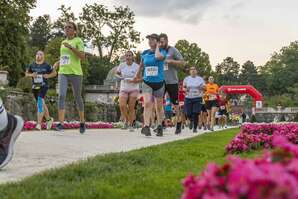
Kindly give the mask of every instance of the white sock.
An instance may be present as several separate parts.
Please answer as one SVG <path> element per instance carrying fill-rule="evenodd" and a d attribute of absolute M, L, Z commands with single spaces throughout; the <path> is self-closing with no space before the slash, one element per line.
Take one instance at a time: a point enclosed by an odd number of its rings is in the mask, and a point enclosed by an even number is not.
<path fill-rule="evenodd" d="M 0 98 L 0 131 L 1 131 L 6 128 L 8 122 L 7 113 L 1 100 Z"/>

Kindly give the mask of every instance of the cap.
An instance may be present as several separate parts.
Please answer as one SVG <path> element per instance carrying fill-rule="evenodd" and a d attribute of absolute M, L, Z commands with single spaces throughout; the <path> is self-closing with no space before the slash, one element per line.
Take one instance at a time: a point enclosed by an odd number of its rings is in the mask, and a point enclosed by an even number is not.
<path fill-rule="evenodd" d="M 159 40 L 159 36 L 156 34 L 154 33 L 146 36 L 147 39 L 151 38 Z"/>

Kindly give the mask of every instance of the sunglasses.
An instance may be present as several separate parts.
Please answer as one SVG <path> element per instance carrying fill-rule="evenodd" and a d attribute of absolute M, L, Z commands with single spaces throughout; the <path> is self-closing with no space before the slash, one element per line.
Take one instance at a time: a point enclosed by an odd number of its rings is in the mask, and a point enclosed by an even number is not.
<path fill-rule="evenodd" d="M 68 29 L 73 29 L 73 27 L 71 26 L 66 26 L 63 28 Z"/>

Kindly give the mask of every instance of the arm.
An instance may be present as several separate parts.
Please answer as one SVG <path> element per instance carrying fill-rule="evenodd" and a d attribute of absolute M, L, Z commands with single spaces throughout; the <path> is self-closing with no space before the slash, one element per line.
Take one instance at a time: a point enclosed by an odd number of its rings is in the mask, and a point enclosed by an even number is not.
<path fill-rule="evenodd" d="M 34 78 L 37 76 L 37 73 L 32 73 L 28 68 L 25 73 L 25 77 L 29 77 Z"/>
<path fill-rule="evenodd" d="M 57 76 L 57 73 L 54 67 L 53 68 L 53 69 L 51 73 L 43 75 L 44 78 L 47 79 L 52 78 Z"/>
<path fill-rule="evenodd" d="M 63 43 L 64 46 L 72 51 L 80 60 L 84 61 L 86 57 L 85 56 L 85 52 L 81 51 L 80 51 L 77 49 L 73 47 L 69 44 L 65 42 L 66 43 Z"/>
<path fill-rule="evenodd" d="M 143 81 L 142 76 L 142 72 L 144 69 L 144 65 L 142 60 L 139 66 L 138 70 L 135 77 L 134 76 L 133 80 L 130 80 L 127 82 L 132 83 L 139 83 Z"/>
<path fill-rule="evenodd" d="M 160 52 L 159 44 L 158 44 L 155 50 L 155 58 L 159 60 L 164 60 L 165 58 Z"/>
<path fill-rule="evenodd" d="M 183 58 L 183 57 L 179 51 L 175 48 L 174 49 L 174 54 L 173 59 L 168 59 L 165 61 L 169 64 L 175 65 L 177 67 L 183 68 L 186 64 L 186 63 Z"/>

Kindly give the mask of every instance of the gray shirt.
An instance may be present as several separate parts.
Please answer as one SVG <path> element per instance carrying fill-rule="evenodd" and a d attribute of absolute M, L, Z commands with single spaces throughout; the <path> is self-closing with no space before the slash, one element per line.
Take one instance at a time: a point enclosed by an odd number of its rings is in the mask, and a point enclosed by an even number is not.
<path fill-rule="evenodd" d="M 165 80 L 166 84 L 177 84 L 179 83 L 178 74 L 178 68 L 176 65 L 170 64 L 165 64 L 164 69 Z M 183 57 L 179 51 L 174 47 L 169 46 L 168 50 L 167 51 L 167 55 L 166 59 L 181 60 L 183 60 Z"/>

